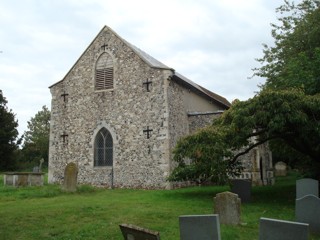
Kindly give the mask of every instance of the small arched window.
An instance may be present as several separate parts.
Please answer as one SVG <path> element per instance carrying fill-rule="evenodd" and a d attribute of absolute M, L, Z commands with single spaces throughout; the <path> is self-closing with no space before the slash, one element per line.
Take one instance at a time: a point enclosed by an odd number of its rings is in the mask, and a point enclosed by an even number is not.
<path fill-rule="evenodd" d="M 102 128 L 97 134 L 95 139 L 94 148 L 94 166 L 113 166 L 113 141 L 112 137 L 110 133 L 106 128 Z"/>
<path fill-rule="evenodd" d="M 113 61 L 111 56 L 107 53 L 103 53 L 99 58 L 97 61 L 95 71 L 95 90 L 100 90 L 113 89 Z"/>

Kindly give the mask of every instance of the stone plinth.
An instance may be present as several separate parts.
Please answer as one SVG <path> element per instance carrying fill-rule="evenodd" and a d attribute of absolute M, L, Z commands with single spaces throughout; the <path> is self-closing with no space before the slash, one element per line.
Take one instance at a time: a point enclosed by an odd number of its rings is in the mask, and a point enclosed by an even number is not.
<path fill-rule="evenodd" d="M 23 172 L 22 172 L 6 172 L 8 173 L 4 173 L 4 185 L 20 187 L 18 186 L 42 186 L 44 182 L 44 173 Z"/>

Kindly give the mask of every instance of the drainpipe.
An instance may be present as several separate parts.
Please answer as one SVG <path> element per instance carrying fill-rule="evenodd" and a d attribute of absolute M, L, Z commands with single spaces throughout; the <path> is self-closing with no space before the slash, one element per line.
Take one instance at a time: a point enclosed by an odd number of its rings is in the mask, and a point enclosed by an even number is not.
<path fill-rule="evenodd" d="M 111 175 L 111 189 L 114 189 L 114 169 L 112 166 L 110 177 Z"/>

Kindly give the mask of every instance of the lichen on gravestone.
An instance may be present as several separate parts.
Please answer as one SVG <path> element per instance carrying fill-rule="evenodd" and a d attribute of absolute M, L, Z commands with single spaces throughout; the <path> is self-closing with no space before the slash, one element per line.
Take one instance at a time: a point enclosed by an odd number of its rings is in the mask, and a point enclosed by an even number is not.
<path fill-rule="evenodd" d="M 241 199 L 237 196 L 239 195 L 226 191 L 228 192 L 224 192 L 217 194 L 214 198 L 214 214 L 219 214 L 220 223 L 223 224 L 232 225 L 236 225 L 240 224 L 241 204 Z"/>
<path fill-rule="evenodd" d="M 78 169 L 77 165 L 73 162 L 70 163 L 66 165 L 68 166 L 65 167 L 64 176 L 63 190 L 69 192 L 75 192 L 77 189 L 77 181 Z"/>

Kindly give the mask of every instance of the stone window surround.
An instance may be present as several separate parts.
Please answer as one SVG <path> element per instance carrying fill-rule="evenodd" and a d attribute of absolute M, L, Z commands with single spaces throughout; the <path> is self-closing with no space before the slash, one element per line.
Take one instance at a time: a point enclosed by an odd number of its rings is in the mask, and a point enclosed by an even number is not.
<path fill-rule="evenodd" d="M 91 139 L 91 143 L 90 145 L 91 147 L 89 151 L 90 160 L 90 164 L 93 169 L 112 169 L 116 164 L 116 152 L 118 143 L 116 134 L 115 133 L 114 128 L 109 125 L 106 121 L 102 121 L 98 123 L 94 131 Z M 95 142 L 95 138 L 102 128 L 103 128 L 107 129 L 112 137 L 113 141 L 113 166 L 95 166 L 94 163 L 94 154 Z"/>
<path fill-rule="evenodd" d="M 106 49 L 102 52 L 100 52 L 96 53 L 94 59 L 95 59 L 93 64 L 93 68 L 94 70 L 92 74 L 92 81 L 94 92 L 113 92 L 116 88 L 117 80 L 116 82 L 117 76 L 117 64 L 114 56 L 112 52 Z M 112 89 L 108 89 L 96 90 L 95 87 L 96 78 L 95 76 L 96 71 L 96 67 L 98 60 L 99 59 L 101 55 L 105 54 L 106 53 L 112 58 L 113 64 L 113 87 Z"/>
<path fill-rule="evenodd" d="M 101 128 L 95 138 L 94 155 L 94 165 L 97 166 L 113 166 L 113 140 L 111 135 L 109 131 L 105 128 Z"/>

